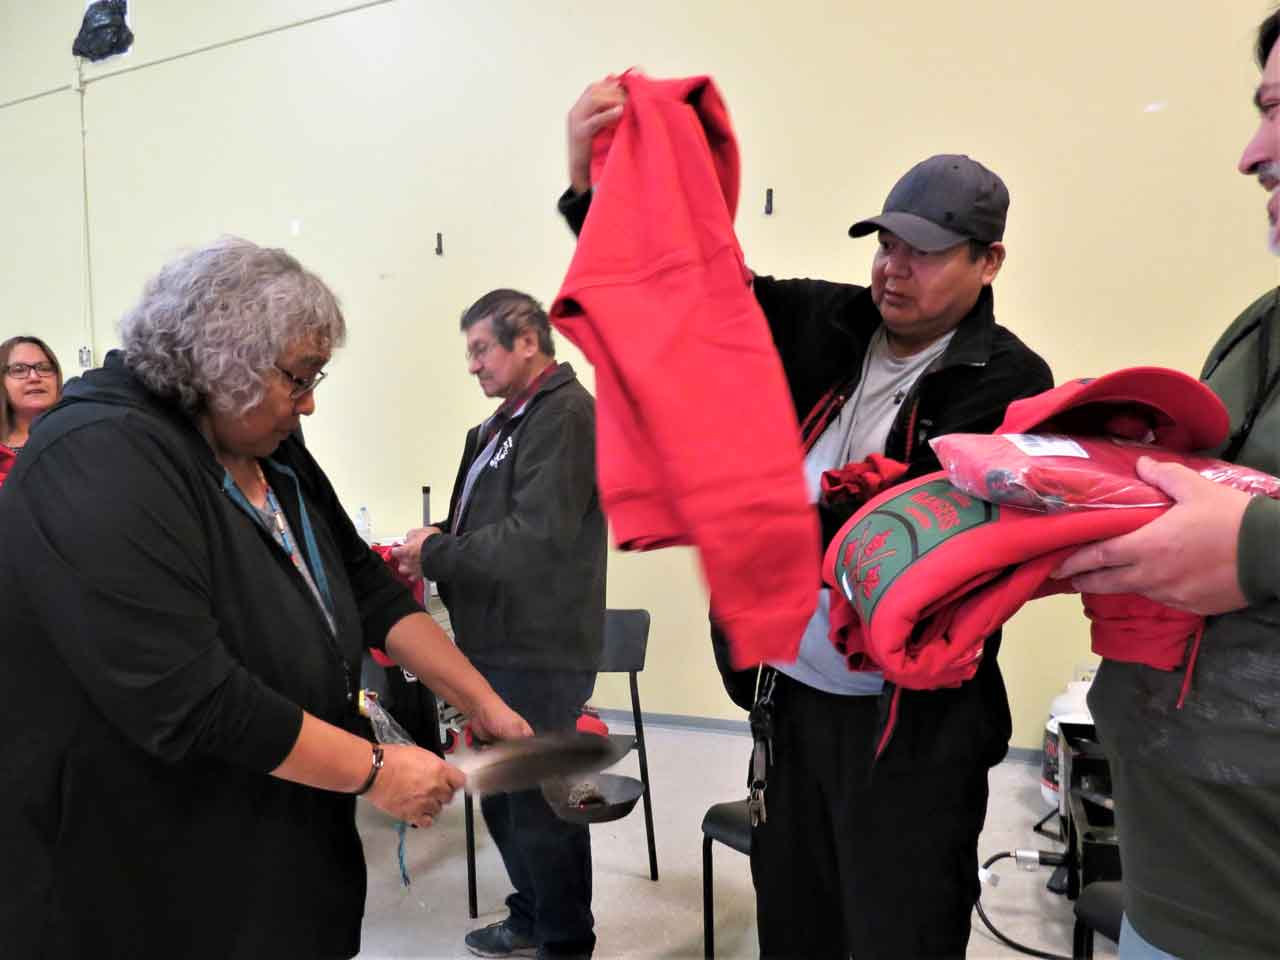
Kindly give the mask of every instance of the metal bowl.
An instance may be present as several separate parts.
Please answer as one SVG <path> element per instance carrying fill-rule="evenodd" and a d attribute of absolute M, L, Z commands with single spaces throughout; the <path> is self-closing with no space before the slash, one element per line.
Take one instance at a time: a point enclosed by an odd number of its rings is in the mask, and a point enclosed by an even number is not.
<path fill-rule="evenodd" d="M 583 824 L 606 822 L 619 819 L 630 813 L 643 793 L 643 782 L 633 777 L 608 773 L 597 773 L 545 781 L 542 785 L 543 794 L 557 816 L 566 821 Z M 583 783 L 592 783 L 604 798 L 604 802 L 577 806 L 568 804 L 567 798 L 570 788 Z"/>

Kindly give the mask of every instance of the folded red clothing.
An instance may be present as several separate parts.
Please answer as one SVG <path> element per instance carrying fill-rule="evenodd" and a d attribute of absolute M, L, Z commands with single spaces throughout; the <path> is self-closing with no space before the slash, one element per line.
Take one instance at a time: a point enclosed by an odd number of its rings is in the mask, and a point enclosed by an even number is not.
<path fill-rule="evenodd" d="M 975 675 L 987 639 L 1025 603 L 1039 596 L 1074 591 L 1069 582 L 1050 579 L 1054 569 L 1081 545 L 1131 532 L 1162 515 L 1169 506 L 1163 495 L 1154 506 L 1149 494 L 1124 481 L 1110 495 L 1129 499 L 1128 509 L 1059 509 L 1054 512 L 1032 511 L 1006 502 L 1019 497 L 1057 497 L 1059 505 L 1098 500 L 1098 479 L 1032 473 L 1028 486 L 1019 488 L 999 477 L 994 486 L 1011 493 L 1003 503 L 986 502 L 951 484 L 945 471 L 928 475 L 882 493 L 862 507 L 831 542 L 824 558 L 824 581 L 833 586 L 831 639 L 853 669 L 879 668 L 898 688 L 929 689 L 961 683 Z M 1173 452 L 1209 448 L 1223 441 L 1229 423 L 1224 406 L 1206 386 L 1183 374 L 1158 368 L 1133 368 L 1094 379 L 1077 380 L 1010 406 L 1001 430 L 1025 434 L 1038 428 L 1099 436 L 1121 426 L 1126 437 L 1149 435 Z M 1107 658 L 1142 663 L 1161 669 L 1187 668 L 1178 706 L 1186 696 L 1203 628 L 1202 618 L 1165 608 L 1142 597 L 1084 597 L 1095 652 Z M 1149 449 L 1101 441 L 1108 454 L 1128 461 L 1127 470 Z M 989 491 L 991 464 L 978 460 L 973 488 Z M 896 693 L 878 750 L 883 750 L 891 733 L 898 700 Z M 1008 440 L 978 436 L 974 445 L 992 443 L 1008 454 Z M 1271 486 L 1275 478 L 1252 477 L 1249 482 Z"/>
<path fill-rule="evenodd" d="M 1047 514 L 983 502 L 953 487 L 942 473 L 934 473 L 889 490 L 866 504 L 829 545 L 824 564 L 824 580 L 837 588 L 831 615 L 834 642 L 854 669 L 880 668 L 890 682 L 912 689 L 928 689 L 957 684 L 974 676 L 986 639 L 1024 604 L 1037 596 L 1073 590 L 1068 582 L 1049 580 L 1049 575 L 1067 554 L 1082 544 L 1133 531 L 1162 513 L 1165 507 Z"/>
<path fill-rule="evenodd" d="M 848 464 L 842 467 L 825 471 L 821 478 L 821 488 L 823 499 L 830 504 L 860 506 L 872 497 L 896 483 L 908 470 L 907 464 L 893 460 L 881 454 L 872 454 L 862 461 Z"/>
<path fill-rule="evenodd" d="M 953 485 L 969 494 L 994 503 L 1002 503 L 1043 511 L 1142 506 L 1169 506 L 1173 501 L 1160 490 L 1137 477 L 1136 464 L 1140 457 L 1182 464 L 1210 480 L 1252 493 L 1280 498 L 1280 478 L 1220 460 L 1123 439 L 1032 434 L 952 434 L 929 441 Z"/>
<path fill-rule="evenodd" d="M 392 557 L 392 551 L 397 544 L 375 544 L 370 548 L 380 557 L 396 578 L 400 582 L 410 589 L 416 601 L 425 608 L 425 590 L 426 584 L 424 579 L 411 580 L 399 573 L 397 561 Z M 395 662 L 383 652 L 372 648 L 370 653 L 376 663 L 384 667 L 396 666 Z"/>

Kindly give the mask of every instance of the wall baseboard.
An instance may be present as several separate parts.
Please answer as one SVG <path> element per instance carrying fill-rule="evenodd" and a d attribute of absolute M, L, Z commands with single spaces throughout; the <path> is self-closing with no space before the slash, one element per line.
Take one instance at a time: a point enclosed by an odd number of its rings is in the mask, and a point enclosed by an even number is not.
<path fill-rule="evenodd" d="M 709 732 L 736 734 L 745 737 L 749 737 L 749 728 L 746 720 L 734 720 L 675 714 L 642 712 L 643 723 L 648 726 Z M 1010 747 L 1005 761 L 1037 766 L 1041 764 L 1042 754 L 1040 750 L 1022 747 Z M 598 712 L 602 719 L 611 726 L 618 724 L 631 725 L 633 717 L 631 711 L 622 709 L 602 708 Z"/>
<path fill-rule="evenodd" d="M 746 720 L 735 720 L 642 711 L 642 720 L 646 726 L 651 726 L 694 730 L 706 732 L 731 733 L 749 737 L 749 728 Z M 607 708 L 602 708 L 597 711 L 603 720 L 611 726 L 616 723 L 631 725 L 634 718 L 630 710 Z"/>

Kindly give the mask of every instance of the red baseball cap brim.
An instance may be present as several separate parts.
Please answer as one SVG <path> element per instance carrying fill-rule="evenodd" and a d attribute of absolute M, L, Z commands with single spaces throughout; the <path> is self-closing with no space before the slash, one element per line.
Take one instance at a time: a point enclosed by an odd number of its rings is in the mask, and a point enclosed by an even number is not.
<path fill-rule="evenodd" d="M 1154 431 L 1156 442 L 1173 450 L 1196 451 L 1214 449 L 1224 443 L 1230 427 L 1230 417 L 1221 401 L 1207 385 L 1180 371 L 1159 367 L 1133 367 L 1096 377 L 1073 380 L 1035 396 L 1012 403 L 997 433 L 1020 433 L 1049 430 L 1087 435 L 1103 433 L 1106 421 L 1119 412 L 1146 414 Z"/>

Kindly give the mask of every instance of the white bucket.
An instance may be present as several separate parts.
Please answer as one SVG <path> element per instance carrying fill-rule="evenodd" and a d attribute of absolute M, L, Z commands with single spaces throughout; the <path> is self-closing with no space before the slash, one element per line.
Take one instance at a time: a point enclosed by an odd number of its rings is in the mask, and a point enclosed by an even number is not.
<path fill-rule="evenodd" d="M 1086 700 L 1091 681 L 1071 681 L 1064 692 L 1055 697 L 1051 703 L 1049 716 L 1046 722 L 1043 745 L 1041 777 L 1041 794 L 1047 806 L 1058 807 L 1061 812 L 1065 810 L 1060 788 L 1059 725 L 1060 721 L 1092 724 L 1092 719 Z"/>

